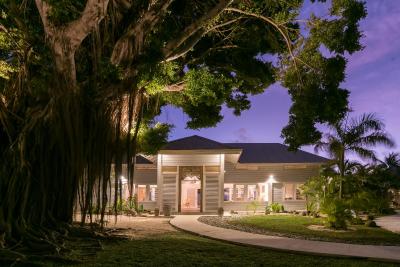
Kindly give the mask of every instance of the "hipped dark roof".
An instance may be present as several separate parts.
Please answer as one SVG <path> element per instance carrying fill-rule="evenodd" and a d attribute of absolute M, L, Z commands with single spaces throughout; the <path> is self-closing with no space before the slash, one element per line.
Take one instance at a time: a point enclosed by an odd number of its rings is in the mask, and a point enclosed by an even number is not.
<path fill-rule="evenodd" d="M 153 162 L 141 155 L 137 155 L 136 158 L 136 164 L 153 164 Z"/>
<path fill-rule="evenodd" d="M 235 149 L 225 144 L 209 139 L 200 136 L 194 135 L 192 136 L 191 136 L 175 140 L 170 142 L 163 147 L 162 150 L 209 150 L 230 149 Z"/>
<path fill-rule="evenodd" d="M 329 160 L 325 158 L 305 151 L 300 150 L 294 151 L 289 151 L 287 146 L 282 144 L 276 143 L 229 143 L 225 145 L 229 145 L 238 148 L 242 148 L 242 153 L 239 159 L 239 163 L 323 163 Z"/>
<path fill-rule="evenodd" d="M 300 150 L 296 151 L 289 151 L 287 146 L 277 143 L 222 143 L 196 135 L 191 136 L 175 140 L 170 142 L 161 149 L 164 150 L 218 150 L 241 149 L 242 152 L 238 161 L 240 163 L 323 163 L 329 160 L 325 158 L 308 152 Z"/>
<path fill-rule="evenodd" d="M 139 154 L 137 155 L 136 156 L 136 164 L 153 164 L 153 162 L 145 157 Z M 127 164 L 128 163 L 127 158 L 127 154 L 123 154 L 122 157 L 122 162 L 123 164 Z M 114 163 L 115 163 L 114 159 L 113 162 Z"/>

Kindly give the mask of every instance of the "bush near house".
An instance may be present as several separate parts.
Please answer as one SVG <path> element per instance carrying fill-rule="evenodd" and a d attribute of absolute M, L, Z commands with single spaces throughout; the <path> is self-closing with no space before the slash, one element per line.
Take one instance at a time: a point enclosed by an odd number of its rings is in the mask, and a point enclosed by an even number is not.
<path fill-rule="evenodd" d="M 274 203 L 270 204 L 267 208 L 268 210 L 273 212 L 276 213 L 283 212 L 284 210 L 284 206 L 282 204 L 278 203 Z"/>

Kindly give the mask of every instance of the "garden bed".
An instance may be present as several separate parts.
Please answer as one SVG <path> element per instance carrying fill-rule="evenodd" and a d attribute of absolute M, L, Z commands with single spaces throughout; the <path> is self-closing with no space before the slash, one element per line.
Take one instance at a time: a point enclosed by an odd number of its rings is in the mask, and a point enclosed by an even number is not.
<path fill-rule="evenodd" d="M 286 215 L 258 215 L 254 216 L 227 217 L 205 216 L 200 217 L 199 221 L 210 225 L 225 228 L 260 234 L 279 236 L 312 240 L 360 244 L 383 245 L 400 245 L 400 235 L 380 228 L 373 228 L 362 225 L 351 225 L 352 231 L 320 231 L 309 229 L 310 225 L 323 225 L 325 221 L 321 218 L 315 218 L 306 216 Z"/>

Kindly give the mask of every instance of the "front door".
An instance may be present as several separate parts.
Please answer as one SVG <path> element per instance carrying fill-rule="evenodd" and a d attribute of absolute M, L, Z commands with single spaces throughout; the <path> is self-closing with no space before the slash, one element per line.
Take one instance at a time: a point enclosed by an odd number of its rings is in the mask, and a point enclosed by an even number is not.
<path fill-rule="evenodd" d="M 194 167 L 180 167 L 180 191 L 179 212 L 202 212 L 202 190 L 201 192 L 202 186 L 202 167 L 192 166 Z"/>

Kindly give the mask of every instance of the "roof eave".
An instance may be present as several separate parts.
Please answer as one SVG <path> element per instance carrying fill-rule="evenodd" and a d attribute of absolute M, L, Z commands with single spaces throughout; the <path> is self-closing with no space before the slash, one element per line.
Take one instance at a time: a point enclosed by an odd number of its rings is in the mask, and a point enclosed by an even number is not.
<path fill-rule="evenodd" d="M 242 153 L 242 149 L 202 149 L 182 150 L 173 150 L 163 149 L 158 151 L 158 154 L 240 154 Z"/>

